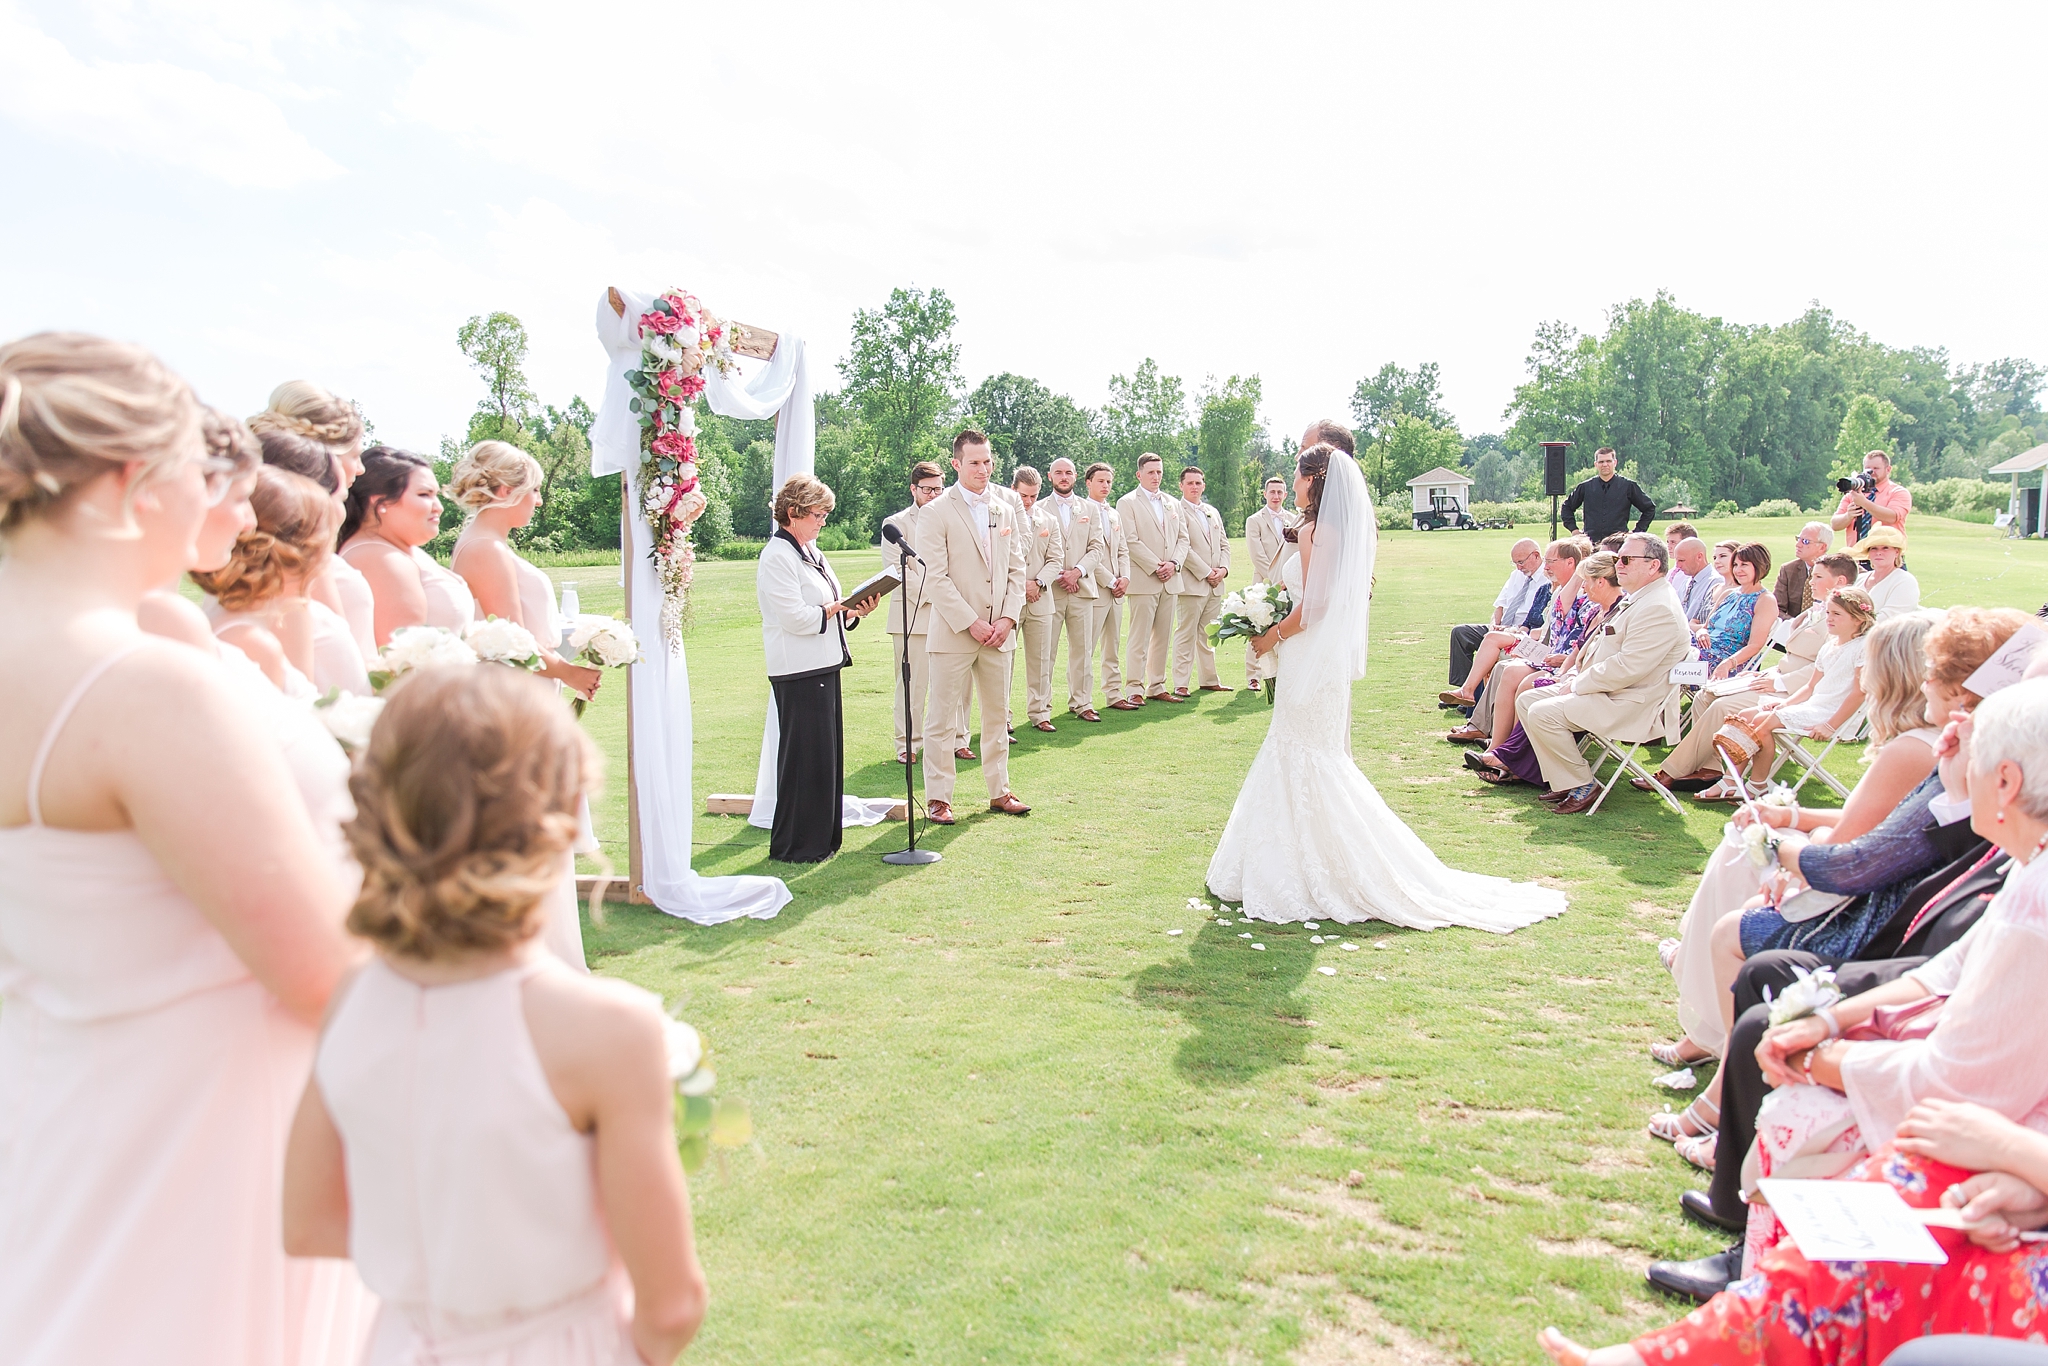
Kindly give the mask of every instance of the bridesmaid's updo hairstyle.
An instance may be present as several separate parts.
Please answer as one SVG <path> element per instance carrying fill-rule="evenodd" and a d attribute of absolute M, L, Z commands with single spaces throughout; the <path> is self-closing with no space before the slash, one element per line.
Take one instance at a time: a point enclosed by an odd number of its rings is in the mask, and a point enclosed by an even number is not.
<path fill-rule="evenodd" d="M 524 450 L 500 440 L 485 440 L 472 446 L 455 464 L 445 495 L 471 516 L 486 508 L 515 499 L 543 482 L 544 474 L 537 460 Z"/>
<path fill-rule="evenodd" d="M 1329 463 L 1336 448 L 1326 443 L 1319 443 L 1302 451 L 1298 458 L 1298 474 L 1311 480 L 1307 506 L 1302 510 L 1304 522 L 1315 522 L 1325 487 Z"/>
<path fill-rule="evenodd" d="M 138 487 L 201 452 L 199 407 L 188 385 L 142 348 L 81 333 L 46 332 L 0 346 L 0 534 L 48 511 L 72 490 L 127 464 L 142 466 Z"/>
<path fill-rule="evenodd" d="M 229 612 L 243 612 L 282 596 L 287 578 L 311 574 L 331 554 L 342 511 L 325 489 L 310 480 L 276 467 L 262 467 L 251 500 L 259 525 L 237 538 L 228 564 L 218 570 L 190 575 Z"/>
<path fill-rule="evenodd" d="M 272 391 L 265 409 L 249 420 L 250 429 L 260 435 L 273 432 L 302 439 L 339 452 L 360 442 L 364 431 L 361 419 L 350 404 L 310 381 L 294 380 L 280 384 Z"/>
<path fill-rule="evenodd" d="M 527 940 L 541 928 L 541 902 L 562 876 L 578 828 L 577 801 L 594 786 L 599 772 L 597 752 L 550 685 L 521 671 L 483 666 L 443 666 L 410 672 L 393 690 L 350 781 L 357 814 L 345 829 L 365 878 L 346 927 L 390 954 L 422 960 L 501 950 Z"/>
<path fill-rule="evenodd" d="M 230 479 L 238 481 L 245 478 L 262 465 L 262 453 L 260 443 L 241 420 L 211 405 L 200 405 L 201 433 L 205 454 L 208 459 L 221 462 L 228 467 Z"/>
<path fill-rule="evenodd" d="M 433 468 L 428 460 L 412 452 L 379 444 L 363 452 L 364 472 L 356 479 L 347 496 L 345 516 L 339 532 L 338 544 L 345 544 L 360 530 L 370 511 L 402 497 L 416 470 Z"/>

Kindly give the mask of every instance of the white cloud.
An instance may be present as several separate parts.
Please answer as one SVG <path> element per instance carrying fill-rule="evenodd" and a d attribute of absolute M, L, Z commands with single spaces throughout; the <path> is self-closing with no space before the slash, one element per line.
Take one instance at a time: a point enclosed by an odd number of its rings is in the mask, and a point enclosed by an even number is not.
<path fill-rule="evenodd" d="M 266 96 L 194 69 L 163 62 L 83 61 L 12 6 L 0 7 L 0 116 L 59 139 L 83 141 L 126 159 L 154 162 L 200 172 L 237 187 L 268 188 L 287 187 L 342 175 L 344 169 L 293 129 L 276 103 Z"/>

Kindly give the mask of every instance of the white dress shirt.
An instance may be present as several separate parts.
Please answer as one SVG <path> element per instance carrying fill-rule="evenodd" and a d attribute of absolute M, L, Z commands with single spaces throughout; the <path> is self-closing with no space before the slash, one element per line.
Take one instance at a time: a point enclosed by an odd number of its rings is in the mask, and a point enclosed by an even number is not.
<path fill-rule="evenodd" d="M 970 491 L 963 485 L 955 484 L 956 488 L 971 510 L 984 552 L 988 553 L 991 522 L 987 490 L 979 494 Z"/>

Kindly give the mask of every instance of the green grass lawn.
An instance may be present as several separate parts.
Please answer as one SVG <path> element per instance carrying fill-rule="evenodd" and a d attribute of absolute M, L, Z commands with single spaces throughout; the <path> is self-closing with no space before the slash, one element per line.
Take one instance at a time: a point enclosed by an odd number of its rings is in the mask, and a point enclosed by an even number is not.
<path fill-rule="evenodd" d="M 1678 1314 L 1640 1281 L 1648 1259 L 1718 1251 L 1718 1241 L 1680 1221 L 1675 1198 L 1694 1179 L 1641 1125 L 1664 1101 L 1644 1046 L 1674 1033 L 1673 990 L 1652 949 L 1675 925 L 1726 812 L 1689 805 L 1683 818 L 1625 787 L 1592 819 L 1550 816 L 1527 787 L 1494 791 L 1465 772 L 1436 706 L 1450 624 L 1485 617 L 1505 571 L 1510 533 L 1383 534 L 1371 672 L 1354 695 L 1354 752 L 1389 801 L 1454 866 L 1556 882 L 1572 896 L 1566 916 L 1507 937 L 1351 928 L 1351 953 L 1294 928 L 1259 929 L 1264 952 L 1187 906 L 1268 721 L 1266 703 L 1244 692 L 1082 724 L 1056 712 L 1057 735 L 1020 731 L 1011 771 L 1030 818 L 975 814 L 929 837 L 945 860 L 916 870 L 881 864 L 901 826 L 850 831 L 835 861 L 796 869 L 767 862 L 767 835 L 736 818 L 698 817 L 693 862 L 702 873 L 778 872 L 796 895 L 777 919 L 702 930 L 643 908 L 617 907 L 586 935 L 595 967 L 664 993 L 713 1043 L 722 1091 L 752 1103 L 759 1142 L 695 1181 L 698 1232 L 714 1302 L 691 1361 L 710 1362 L 1535 1362 L 1542 1324 L 1605 1343 Z M 700 564 L 687 648 L 695 696 L 697 794 L 751 791 L 766 698 L 750 563 Z M 2048 547 L 1964 523 L 1914 519 L 1911 563 L 1929 603 L 2039 606 L 2048 595 Z M 849 790 L 871 796 L 902 789 L 892 752 L 887 642 L 872 626 L 858 633 L 846 690 Z M 586 719 L 615 765 L 596 817 L 610 858 L 624 870 L 623 680 L 615 675 Z M 616 566 L 550 570 L 578 584 L 586 611 L 618 607 Z M 1750 535 L 1789 554 L 1793 520 L 1704 522 L 1705 536 Z M 877 563 L 872 552 L 833 557 L 848 583 Z"/>

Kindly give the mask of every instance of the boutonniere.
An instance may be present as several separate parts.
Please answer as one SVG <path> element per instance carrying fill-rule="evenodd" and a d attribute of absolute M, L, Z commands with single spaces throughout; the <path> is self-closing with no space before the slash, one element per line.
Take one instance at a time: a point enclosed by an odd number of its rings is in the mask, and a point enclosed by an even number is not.
<path fill-rule="evenodd" d="M 1012 534 L 1012 527 L 1005 525 L 999 528 L 999 534 L 1003 536 L 1008 536 Z"/>

